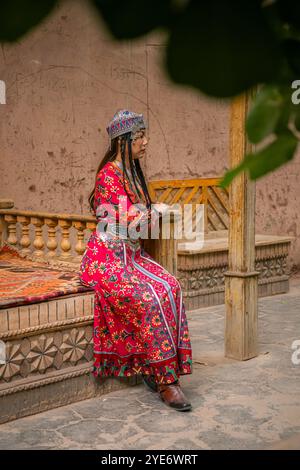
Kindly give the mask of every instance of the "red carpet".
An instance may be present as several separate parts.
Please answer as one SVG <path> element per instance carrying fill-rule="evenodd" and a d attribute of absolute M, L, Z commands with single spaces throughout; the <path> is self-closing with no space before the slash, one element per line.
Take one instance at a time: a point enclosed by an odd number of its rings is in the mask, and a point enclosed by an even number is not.
<path fill-rule="evenodd" d="M 62 267 L 58 269 L 52 267 L 45 262 L 38 262 L 27 259 L 20 256 L 15 249 L 5 244 L 0 251 L 0 308 L 10 307 L 29 304 L 43 301 L 64 295 L 82 292 L 91 291 L 91 288 L 82 285 L 76 272 L 65 271 Z"/>

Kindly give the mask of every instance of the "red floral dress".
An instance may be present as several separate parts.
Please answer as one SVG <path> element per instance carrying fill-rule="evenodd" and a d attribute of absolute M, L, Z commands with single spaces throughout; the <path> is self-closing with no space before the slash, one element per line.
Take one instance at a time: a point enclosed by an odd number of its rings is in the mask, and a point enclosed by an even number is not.
<path fill-rule="evenodd" d="M 142 247 L 141 239 L 121 238 L 112 233 L 97 230 L 91 233 L 81 264 L 80 273 L 81 282 L 95 290 L 93 339 L 94 343 L 94 376 L 113 376 L 126 377 L 138 374 L 153 374 L 158 383 L 171 383 L 181 375 L 192 373 L 192 352 L 181 286 L 178 280 L 152 258 Z M 97 175 L 95 191 L 95 211 L 97 215 L 97 222 L 103 221 L 103 215 L 98 215 L 99 206 L 105 203 L 105 215 L 110 212 L 109 207 L 117 211 L 120 195 L 127 198 L 128 224 L 138 222 L 139 227 L 157 223 L 153 209 L 142 210 L 138 215 L 129 215 L 131 204 L 123 186 L 123 172 L 116 162 L 107 162 Z M 135 204 L 141 202 L 126 179 L 126 188 Z M 121 214 L 116 212 L 118 222 Z"/>

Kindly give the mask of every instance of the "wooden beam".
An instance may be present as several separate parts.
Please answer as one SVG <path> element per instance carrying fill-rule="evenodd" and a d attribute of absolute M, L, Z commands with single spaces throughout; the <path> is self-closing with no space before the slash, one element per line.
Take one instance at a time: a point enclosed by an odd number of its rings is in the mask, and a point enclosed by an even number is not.
<path fill-rule="evenodd" d="M 230 218 L 229 229 L 229 251 L 228 270 L 225 274 L 225 301 L 226 309 L 225 332 L 225 356 L 239 360 L 247 360 L 258 355 L 257 338 L 257 321 L 258 273 L 255 269 L 255 182 L 251 181 L 247 173 L 243 172 L 232 181 L 229 190 L 229 214 Z M 234 99 L 231 106 L 230 148 L 231 166 L 235 167 L 243 160 L 246 153 L 250 150 L 250 146 L 246 139 L 245 128 L 245 121 L 251 97 L 251 93 L 240 96 Z"/>

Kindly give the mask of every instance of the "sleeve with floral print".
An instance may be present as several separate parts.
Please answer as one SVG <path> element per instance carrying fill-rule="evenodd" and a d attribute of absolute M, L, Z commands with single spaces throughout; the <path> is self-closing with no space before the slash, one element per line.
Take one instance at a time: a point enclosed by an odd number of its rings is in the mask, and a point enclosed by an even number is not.
<path fill-rule="evenodd" d="M 149 209 L 142 203 L 132 203 L 128 196 L 120 178 L 112 171 L 101 170 L 97 176 L 96 180 L 94 209 L 96 213 L 97 221 L 100 221 L 102 217 L 107 218 L 104 220 L 115 220 L 122 225 L 124 225 L 126 220 L 128 230 L 132 233 L 137 232 L 143 233 L 146 225 L 152 231 L 156 224 L 159 218 L 159 212 L 154 208 Z"/>

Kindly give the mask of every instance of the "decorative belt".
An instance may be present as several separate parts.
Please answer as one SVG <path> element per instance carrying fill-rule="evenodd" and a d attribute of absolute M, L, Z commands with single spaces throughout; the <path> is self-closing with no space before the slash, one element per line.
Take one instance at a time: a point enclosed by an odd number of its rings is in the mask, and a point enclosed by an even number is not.
<path fill-rule="evenodd" d="M 103 231 L 97 231 L 97 227 L 95 231 L 97 237 L 104 241 L 109 240 L 113 240 L 124 241 L 125 243 L 129 243 L 132 247 L 136 247 L 140 245 L 140 240 L 139 238 L 135 239 L 132 239 L 128 237 L 127 231 L 127 227 L 123 225 L 121 225 L 117 223 L 115 226 L 112 224 L 108 226 L 107 225 Z"/>

